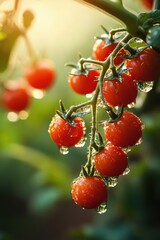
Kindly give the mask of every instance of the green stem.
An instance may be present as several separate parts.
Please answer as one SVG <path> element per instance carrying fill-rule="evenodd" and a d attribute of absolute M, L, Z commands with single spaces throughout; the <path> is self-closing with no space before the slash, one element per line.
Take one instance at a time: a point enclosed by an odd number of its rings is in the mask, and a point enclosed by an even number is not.
<path fill-rule="evenodd" d="M 127 30 L 131 35 L 136 36 L 140 34 L 139 31 L 137 23 L 137 16 L 126 9 L 123 6 L 119 1 L 114 1 L 114 2 L 110 0 L 78 0 L 81 1 L 83 3 L 87 3 L 95 7 L 96 7 L 106 13 L 111 15 L 112 17 L 117 19 L 117 20 L 122 22 L 126 26 Z"/>

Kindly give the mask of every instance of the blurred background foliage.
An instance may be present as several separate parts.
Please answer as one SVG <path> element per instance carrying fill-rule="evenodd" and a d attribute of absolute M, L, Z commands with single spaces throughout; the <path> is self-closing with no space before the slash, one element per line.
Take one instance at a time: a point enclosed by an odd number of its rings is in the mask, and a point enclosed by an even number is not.
<path fill-rule="evenodd" d="M 160 137 L 160 120 L 159 103 L 150 102 L 150 111 L 141 112 L 141 117 L 145 125 L 142 144 L 133 148 L 129 154 L 129 158 L 131 171 L 129 175 L 119 178 L 118 186 L 109 190 L 108 212 L 100 216 L 93 210 L 82 210 L 72 202 L 70 194 L 70 183 L 79 173 L 80 167 L 85 161 L 87 148 L 87 144 L 82 149 L 71 148 L 69 154 L 64 156 L 60 154 L 56 146 L 50 139 L 48 133 L 48 126 L 54 113 L 58 106 L 59 99 L 62 99 L 66 107 L 84 101 L 85 98 L 75 94 L 68 86 L 67 81 L 69 70 L 64 64 L 68 62 L 77 62 L 79 53 L 86 58 L 91 56 L 95 36 L 102 34 L 101 24 L 108 29 L 121 26 L 108 16 L 72 0 L 62 0 L 56 1 L 42 0 L 21 1 L 17 22 L 20 24 L 24 10 L 29 9 L 34 13 L 34 21 L 27 33 L 36 52 L 53 61 L 57 71 L 57 80 L 55 86 L 49 90 L 43 99 L 33 100 L 29 109 L 29 116 L 25 121 L 21 120 L 14 122 L 8 121 L 6 110 L 0 107 L 0 224 L 0 240 L 59 240 L 63 239 L 88 240 L 144 240 L 160 240 L 160 222 L 159 218 L 160 208 L 160 149 L 159 145 Z M 23 77 L 23 68 L 30 62 L 23 37 L 18 39 L 13 49 L 11 45 L 12 53 L 12 63 L 14 67 L 13 71 L 7 70 L 0 73 L 0 83 L 12 79 L 18 79 Z M 140 1 L 124 0 L 126 7 L 138 13 L 145 10 Z M 12 9 L 14 0 L 1 1 L 0 9 Z M 2 66 L 5 60 L 3 48 L 0 44 L 0 51 Z M 86 120 L 87 127 L 89 127 L 89 118 L 87 115 Z M 139 103 L 143 99 L 144 95 L 139 97 Z"/>

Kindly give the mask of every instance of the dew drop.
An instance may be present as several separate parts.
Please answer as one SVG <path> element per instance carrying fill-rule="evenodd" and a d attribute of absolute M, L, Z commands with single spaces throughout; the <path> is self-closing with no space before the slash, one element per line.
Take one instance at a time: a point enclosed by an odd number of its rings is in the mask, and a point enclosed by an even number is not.
<path fill-rule="evenodd" d="M 61 154 L 65 155 L 69 153 L 69 149 L 67 147 L 61 146 L 59 149 Z"/>
<path fill-rule="evenodd" d="M 129 108 L 134 108 L 135 106 L 135 102 L 133 102 L 129 104 L 126 106 Z"/>
<path fill-rule="evenodd" d="M 141 91 L 146 93 L 152 90 L 153 86 L 153 81 L 149 82 L 138 82 L 137 86 L 138 84 L 138 89 Z"/>
<path fill-rule="evenodd" d="M 88 105 L 84 107 L 78 109 L 77 112 L 82 112 L 85 113 L 83 112 L 87 113 L 85 114 L 90 113 L 91 109 L 90 105 Z"/>
<path fill-rule="evenodd" d="M 140 145 L 142 143 L 142 139 L 141 137 L 135 145 Z"/>
<path fill-rule="evenodd" d="M 84 137 L 82 137 L 80 141 L 74 146 L 78 148 L 79 148 L 84 146 L 86 141 L 86 138 Z"/>
<path fill-rule="evenodd" d="M 91 94 L 86 94 L 86 98 L 92 98 L 93 94 L 94 93 L 89 93 Z"/>
<path fill-rule="evenodd" d="M 96 208 L 97 213 L 102 214 L 104 214 L 107 210 L 107 203 L 105 202 L 103 203 Z"/>
<path fill-rule="evenodd" d="M 141 125 L 141 129 L 144 130 L 145 126 L 146 125 L 142 123 Z"/>
<path fill-rule="evenodd" d="M 130 168 L 128 166 L 123 173 L 122 175 L 124 176 L 128 174 L 129 174 L 130 170 Z"/>
<path fill-rule="evenodd" d="M 126 153 L 130 152 L 131 151 L 131 147 L 127 147 L 129 148 L 125 148 L 122 150 Z"/>
<path fill-rule="evenodd" d="M 115 187 L 118 183 L 118 178 L 116 177 L 110 177 L 109 179 L 108 177 L 107 183 L 108 187 Z"/>

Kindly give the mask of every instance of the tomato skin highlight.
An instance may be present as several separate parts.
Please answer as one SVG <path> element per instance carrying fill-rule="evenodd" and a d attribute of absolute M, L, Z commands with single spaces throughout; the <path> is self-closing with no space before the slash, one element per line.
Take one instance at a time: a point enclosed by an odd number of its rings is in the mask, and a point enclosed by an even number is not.
<path fill-rule="evenodd" d="M 127 68 L 131 68 L 129 71 L 129 73 L 132 77 L 133 79 L 138 81 L 140 82 L 144 82 L 153 81 L 157 80 L 160 75 L 160 68 L 159 70 L 160 62 L 160 54 L 159 54 L 154 50 L 151 48 L 147 48 L 141 52 L 138 56 L 132 59 L 128 59 L 126 62 L 126 66 Z"/>
<path fill-rule="evenodd" d="M 30 101 L 30 96 L 26 89 L 22 87 L 16 87 L 12 89 L 9 88 L 4 90 L 1 100 L 3 105 L 7 110 L 15 112 L 19 112 L 26 109 L 29 105 Z"/>
<path fill-rule="evenodd" d="M 84 136 L 85 135 L 85 131 L 84 122 L 82 118 L 78 117 L 73 120 L 75 124 L 75 126 L 73 126 L 65 120 L 61 118 L 57 113 L 52 119 L 52 120 L 49 126 L 49 130 L 48 131 L 51 138 L 57 145 L 59 148 L 63 146 L 64 147 L 69 147 L 73 146 L 79 142 Z"/>
<path fill-rule="evenodd" d="M 112 145 L 111 145 L 104 146 L 106 147 L 94 156 L 94 164 L 97 171 L 102 175 L 108 177 L 112 177 L 121 175 L 124 172 L 128 165 L 128 160 L 127 155 L 123 152 L 122 148 Z"/>
<path fill-rule="evenodd" d="M 88 177 L 82 176 L 72 182 L 71 187 L 71 191 L 72 197 L 75 203 L 81 207 L 87 209 L 92 209 L 96 208 L 102 203 L 106 201 L 107 201 L 108 196 L 108 192 L 107 187 L 104 182 L 100 177 L 92 176 Z"/>
<path fill-rule="evenodd" d="M 89 94 L 93 92 L 96 88 L 98 82 L 98 78 L 100 74 L 99 71 L 92 69 L 94 70 L 88 70 L 88 74 L 86 75 L 82 73 L 83 74 L 80 74 L 76 75 L 76 72 L 70 75 L 68 81 L 69 84 L 72 89 L 77 93 L 83 95 Z"/>
<path fill-rule="evenodd" d="M 142 123 L 140 119 L 134 114 L 130 112 L 126 111 L 125 110 L 120 118 L 120 119 L 113 123 L 110 123 L 106 126 L 104 126 L 104 129 L 106 140 L 110 142 L 114 145 L 120 147 L 125 148 L 133 146 L 138 143 L 141 140 L 142 136 Z"/>
<path fill-rule="evenodd" d="M 121 77 L 122 78 L 121 82 L 117 79 L 109 80 L 105 81 L 103 85 L 103 92 L 104 98 L 108 105 L 113 107 L 116 106 L 126 106 L 136 101 L 136 96 L 137 98 L 138 91 L 136 83 L 130 75 L 126 74 L 122 74 Z"/>
<path fill-rule="evenodd" d="M 33 65 L 26 67 L 25 71 L 24 72 L 24 76 L 27 81 L 31 87 L 32 86 L 34 88 L 44 90 L 45 90 L 52 86 L 55 82 L 56 76 L 56 72 L 53 66 L 47 61 L 41 61 Z"/>
<path fill-rule="evenodd" d="M 100 61 L 105 61 L 113 51 L 116 47 L 118 44 L 118 42 L 116 41 L 112 43 L 108 43 L 109 39 L 108 41 L 108 37 L 106 34 L 106 40 L 102 40 L 98 39 L 95 43 L 93 47 L 93 58 Z M 126 51 L 123 49 L 121 49 L 117 54 L 115 58 L 114 59 L 114 63 L 115 65 L 119 65 L 124 62 L 124 58 L 121 56 L 125 55 Z"/>

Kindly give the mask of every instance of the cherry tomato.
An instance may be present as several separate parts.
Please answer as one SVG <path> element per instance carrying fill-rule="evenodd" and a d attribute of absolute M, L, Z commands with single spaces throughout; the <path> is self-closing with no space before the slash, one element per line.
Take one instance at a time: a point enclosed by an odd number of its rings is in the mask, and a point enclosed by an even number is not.
<path fill-rule="evenodd" d="M 94 162 L 96 170 L 102 175 L 105 176 L 110 177 L 122 175 L 128 165 L 128 161 L 127 156 L 123 151 L 122 148 L 112 145 L 107 145 L 106 147 L 94 156 Z"/>
<path fill-rule="evenodd" d="M 82 74 L 77 74 L 75 69 L 74 71 L 72 71 L 71 75 L 70 75 L 68 80 L 69 84 L 74 91 L 79 94 L 84 95 L 92 93 L 96 88 L 98 80 L 99 72 L 100 71 L 94 70 L 89 70 L 87 74 L 88 75 Z"/>
<path fill-rule="evenodd" d="M 106 139 L 114 145 L 120 147 L 125 148 L 130 147 L 136 144 L 141 140 L 142 136 L 142 123 L 140 119 L 134 114 L 130 112 L 126 111 L 125 110 L 120 118 L 120 119 L 113 123 L 109 123 L 104 129 L 105 131 L 105 135 Z"/>
<path fill-rule="evenodd" d="M 82 176 L 84 177 L 80 177 L 74 181 L 73 182 L 71 185 L 71 190 L 72 188 L 71 194 L 72 192 L 72 197 L 75 203 L 79 205 L 80 207 L 88 209 L 92 209 L 96 208 L 102 203 L 106 201 L 107 201 L 108 194 L 107 187 L 104 182 L 100 177 L 92 176 L 88 177 Z"/>
<path fill-rule="evenodd" d="M 2 99 L 1 97 L 2 103 L 7 110 L 15 112 L 19 112 L 26 109 L 29 105 L 30 101 L 30 96 L 26 89 L 24 87 L 20 86 L 16 86 L 13 88 L 9 88 L 5 89 L 3 93 L 2 94 Z"/>
<path fill-rule="evenodd" d="M 143 3 L 148 10 L 152 10 L 153 6 L 154 0 L 142 0 Z"/>
<path fill-rule="evenodd" d="M 160 54 L 159 54 L 154 50 L 151 48 L 147 48 L 139 54 L 136 58 L 130 59 L 127 60 L 126 63 L 127 68 L 131 68 L 131 70 L 129 70 L 129 72 L 133 79 L 142 82 L 153 81 L 157 80 L 160 74 L 160 67 L 159 69 L 160 63 Z"/>
<path fill-rule="evenodd" d="M 67 120 L 62 119 L 57 113 L 53 118 L 49 126 L 49 134 L 52 140 L 56 143 L 59 148 L 62 147 L 69 147 L 73 146 L 79 142 L 85 134 L 85 130 L 84 123 L 83 119 L 78 117 L 73 120 L 75 126 L 70 124 Z"/>
<path fill-rule="evenodd" d="M 113 42 L 110 42 L 109 38 L 110 37 L 106 34 L 104 39 L 98 39 L 95 43 L 93 47 L 93 58 L 100 61 L 105 61 L 113 51 L 116 47 L 118 43 L 116 38 Z M 115 65 L 119 65 L 119 64 L 123 63 L 124 59 L 122 56 L 125 55 L 126 51 L 123 49 L 121 49 L 118 53 L 114 59 L 114 63 Z M 104 36 L 103 34 L 102 36 Z"/>
<path fill-rule="evenodd" d="M 131 76 L 126 74 L 122 74 L 121 77 L 121 81 L 117 80 L 119 79 L 108 80 L 104 82 L 103 87 L 103 92 L 104 98 L 108 105 L 111 106 L 126 106 L 136 101 L 136 99 L 138 92 L 137 86 L 135 82 Z"/>
<path fill-rule="evenodd" d="M 33 65 L 27 67 L 24 72 L 24 75 L 29 84 L 34 88 L 43 90 L 47 89 L 53 85 L 55 81 L 56 76 L 56 72 L 54 68 L 50 63 L 51 62 L 45 61 L 41 61 Z"/>

